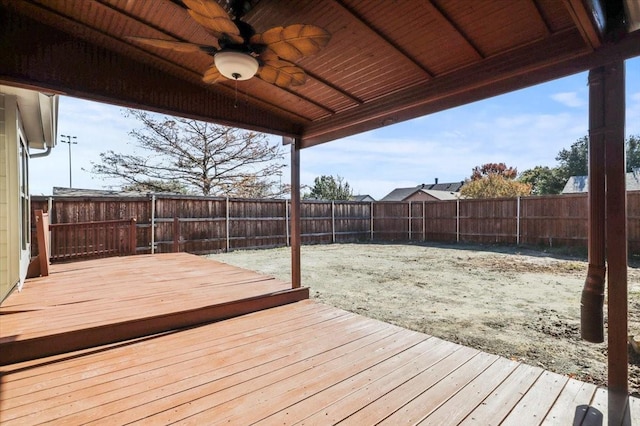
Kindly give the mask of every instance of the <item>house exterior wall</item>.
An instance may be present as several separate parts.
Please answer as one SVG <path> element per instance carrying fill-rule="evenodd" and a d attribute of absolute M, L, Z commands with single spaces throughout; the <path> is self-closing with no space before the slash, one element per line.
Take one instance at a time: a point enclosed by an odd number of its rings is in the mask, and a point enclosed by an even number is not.
<path fill-rule="evenodd" d="M 0 94 L 0 303 L 20 281 L 20 258 L 21 252 L 20 237 L 20 212 L 18 178 L 18 141 L 17 137 L 19 124 L 16 96 Z"/>
<path fill-rule="evenodd" d="M 412 201 L 410 202 L 421 201 L 439 201 L 438 199 L 426 193 L 421 191 L 417 191 L 410 196 L 403 200 L 403 201 L 407 202 Z"/>

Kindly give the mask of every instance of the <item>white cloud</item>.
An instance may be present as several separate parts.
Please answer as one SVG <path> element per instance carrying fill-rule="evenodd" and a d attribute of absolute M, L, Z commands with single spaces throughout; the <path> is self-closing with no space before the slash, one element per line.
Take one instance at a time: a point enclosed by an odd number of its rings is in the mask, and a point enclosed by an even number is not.
<path fill-rule="evenodd" d="M 551 95 L 551 99 L 552 99 L 568 107 L 575 108 L 584 106 L 586 104 L 585 100 L 584 100 L 579 97 L 577 92 L 562 92 Z"/>

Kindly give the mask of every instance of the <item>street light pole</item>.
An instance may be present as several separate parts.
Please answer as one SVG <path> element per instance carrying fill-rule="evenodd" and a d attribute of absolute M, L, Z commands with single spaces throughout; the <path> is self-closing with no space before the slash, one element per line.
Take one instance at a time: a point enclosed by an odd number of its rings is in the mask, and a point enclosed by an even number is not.
<path fill-rule="evenodd" d="M 61 138 L 67 138 L 67 140 L 61 139 L 62 144 L 63 143 L 67 143 L 69 146 L 69 188 L 72 188 L 72 171 L 71 150 L 71 145 L 74 144 L 78 144 L 75 140 L 77 136 L 61 135 Z M 74 141 L 71 140 L 73 139 Z"/>

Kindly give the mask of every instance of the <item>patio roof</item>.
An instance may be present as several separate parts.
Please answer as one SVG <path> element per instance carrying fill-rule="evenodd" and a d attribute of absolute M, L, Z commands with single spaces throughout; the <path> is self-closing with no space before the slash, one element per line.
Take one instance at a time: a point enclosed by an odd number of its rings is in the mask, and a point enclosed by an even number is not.
<path fill-rule="evenodd" d="M 471 7 L 466 0 L 371 2 L 351 0 L 253 0 L 244 3 L 251 10 L 242 18 L 260 33 L 273 27 L 302 23 L 320 26 L 332 34 L 329 43 L 319 52 L 296 62 L 308 77 L 304 85 L 282 89 L 257 78 L 236 83 L 229 81 L 213 84 L 205 84 L 201 78 L 214 59 L 205 52 L 180 52 L 148 46 L 126 37 L 135 36 L 210 45 L 218 41 L 191 17 L 181 0 L 145 2 L 114 0 L 67 2 L 51 0 L 0 1 L 0 36 L 3 46 L 0 62 L 0 82 L 39 88 L 88 99 L 212 121 L 297 138 L 302 148 L 366 131 L 600 66 L 609 62 L 640 55 L 640 33 L 632 11 L 624 8 L 624 1 L 571 0 L 563 1 L 543 0 L 477 1 Z"/>

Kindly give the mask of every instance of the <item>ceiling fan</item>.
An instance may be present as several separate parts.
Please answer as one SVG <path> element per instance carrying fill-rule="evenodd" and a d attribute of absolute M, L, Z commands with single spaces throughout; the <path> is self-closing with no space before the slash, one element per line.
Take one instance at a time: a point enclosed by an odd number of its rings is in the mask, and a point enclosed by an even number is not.
<path fill-rule="evenodd" d="M 306 73 L 294 63 L 304 57 L 318 52 L 327 44 L 331 36 L 325 29 L 313 25 L 297 24 L 284 27 L 278 26 L 259 34 L 247 23 L 241 20 L 245 11 L 244 0 L 228 0 L 233 20 L 215 0 L 182 0 L 188 10 L 189 15 L 218 40 L 214 46 L 167 40 L 130 36 L 126 38 L 151 46 L 183 52 L 195 52 L 202 51 L 214 57 L 214 63 L 204 72 L 203 81 L 212 84 L 228 79 L 237 81 L 250 79 L 255 75 L 266 82 L 285 88 L 304 84 L 306 80 Z"/>

